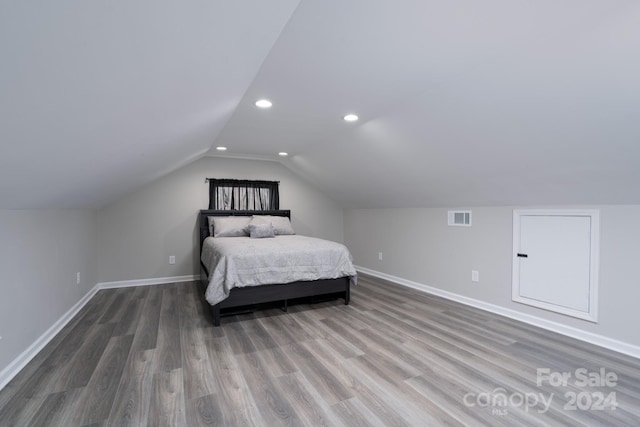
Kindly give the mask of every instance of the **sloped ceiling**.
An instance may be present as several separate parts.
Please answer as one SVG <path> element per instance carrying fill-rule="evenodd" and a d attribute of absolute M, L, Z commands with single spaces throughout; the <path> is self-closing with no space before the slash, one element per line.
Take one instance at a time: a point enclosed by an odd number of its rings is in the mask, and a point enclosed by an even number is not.
<path fill-rule="evenodd" d="M 283 163 L 349 207 L 380 207 L 640 203 L 640 151 L 640 2 L 615 0 L 513 1 L 509 0 L 405 1 L 303 1 L 273 48 L 240 105 L 215 142 L 234 152 L 268 156 L 283 150 L 291 154 Z M 253 101 L 266 96 L 275 104 L 268 112 L 254 108 Z M 352 111 L 361 116 L 358 123 L 345 123 L 340 117 Z"/>
<path fill-rule="evenodd" d="M 0 1 L 0 208 L 97 207 L 204 154 L 232 114 L 279 34 L 298 4 L 298 0 L 181 1 L 36 0 L 34 1 Z"/>
<path fill-rule="evenodd" d="M 640 47 L 640 3 L 636 0 L 437 1 L 423 0 L 387 1 L 378 0 L 162 1 L 111 2 L 104 0 L 86 2 L 66 1 L 1 2 L 0 12 L 0 207 L 99 207 L 125 193 L 203 155 L 221 155 L 211 146 L 228 146 L 226 156 L 277 159 L 347 207 L 467 206 L 471 205 L 640 203 Z M 252 103 L 264 96 L 274 101 L 273 109 L 259 110 Z M 359 114 L 360 122 L 346 123 L 340 118 L 349 111 Z M 275 156 L 280 150 L 291 153 L 285 160 Z"/>

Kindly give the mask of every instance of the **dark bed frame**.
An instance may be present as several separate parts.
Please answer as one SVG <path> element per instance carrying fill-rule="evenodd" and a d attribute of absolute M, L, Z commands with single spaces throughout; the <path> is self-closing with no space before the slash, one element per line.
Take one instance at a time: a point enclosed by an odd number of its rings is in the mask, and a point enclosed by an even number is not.
<path fill-rule="evenodd" d="M 345 305 L 349 305 L 350 295 L 350 277 L 343 277 L 335 279 L 324 279 L 312 281 L 301 281 L 284 284 L 273 284 L 231 289 L 229 297 L 212 307 L 214 326 L 219 326 L 221 316 L 229 309 L 273 302 L 283 302 L 282 308 L 286 313 L 289 300 L 307 297 L 313 297 L 331 294 L 337 294 L 344 299 Z M 284 216 L 290 218 L 290 210 L 249 211 L 209 210 L 201 210 L 199 214 L 200 242 L 200 252 L 205 238 L 209 236 L 208 216 L 242 216 L 261 215 Z M 201 282 L 205 290 L 208 285 L 208 271 L 201 261 Z"/>

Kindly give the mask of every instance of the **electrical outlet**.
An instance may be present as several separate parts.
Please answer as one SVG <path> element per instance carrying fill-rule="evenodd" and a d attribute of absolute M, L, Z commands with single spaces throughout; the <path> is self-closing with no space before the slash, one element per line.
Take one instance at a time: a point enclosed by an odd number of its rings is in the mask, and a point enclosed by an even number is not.
<path fill-rule="evenodd" d="M 479 282 L 479 272 L 475 270 L 472 270 L 471 275 L 471 281 L 474 282 Z"/>
<path fill-rule="evenodd" d="M 173 265 L 173 263 L 174 265 L 176 261 L 175 256 L 169 256 L 169 264 Z"/>
<path fill-rule="evenodd" d="M 79 285 L 81 281 L 81 279 L 80 272 L 77 272 L 76 279 L 77 284 Z"/>
<path fill-rule="evenodd" d="M 381 260 L 379 261 L 383 260 L 383 254 L 382 252 L 378 252 L 378 260 Z"/>

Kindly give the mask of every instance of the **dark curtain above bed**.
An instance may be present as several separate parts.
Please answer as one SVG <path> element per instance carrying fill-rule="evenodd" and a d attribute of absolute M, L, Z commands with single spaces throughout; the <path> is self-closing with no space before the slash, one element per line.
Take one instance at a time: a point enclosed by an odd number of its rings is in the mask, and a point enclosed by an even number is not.
<path fill-rule="evenodd" d="M 271 181 L 247 180 L 225 179 L 213 179 L 209 179 L 209 209 L 226 210 L 279 210 L 279 182 Z"/>

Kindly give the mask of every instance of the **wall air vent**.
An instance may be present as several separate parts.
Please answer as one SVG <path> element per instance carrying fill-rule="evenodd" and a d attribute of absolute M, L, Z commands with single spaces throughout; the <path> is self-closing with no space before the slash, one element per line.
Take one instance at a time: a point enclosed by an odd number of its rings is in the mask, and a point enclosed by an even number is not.
<path fill-rule="evenodd" d="M 472 215 L 472 211 L 448 211 L 448 226 L 471 226 L 472 224 L 471 219 Z"/>

